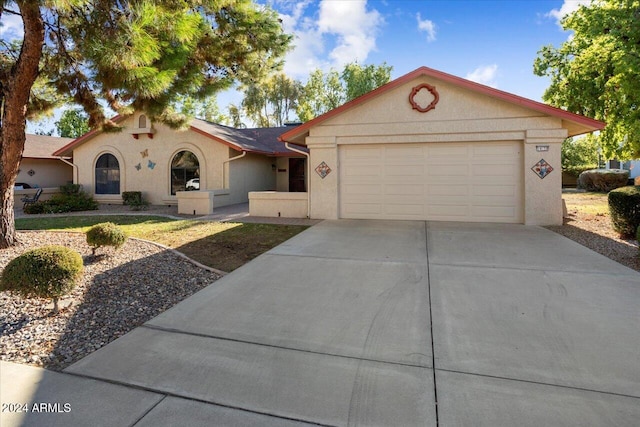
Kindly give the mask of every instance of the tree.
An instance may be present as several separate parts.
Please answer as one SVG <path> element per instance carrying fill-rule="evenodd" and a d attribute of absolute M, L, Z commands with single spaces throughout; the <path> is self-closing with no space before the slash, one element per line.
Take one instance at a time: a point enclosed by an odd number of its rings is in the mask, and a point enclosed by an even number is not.
<path fill-rule="evenodd" d="M 0 196 L 2 200 L 0 220 L 0 247 L 7 247 L 15 243 L 14 204 L 12 190 L 24 146 L 26 120 L 29 115 L 38 113 L 53 105 L 59 97 L 83 107 L 89 118 L 90 128 L 117 129 L 117 124 L 106 118 L 101 100 L 121 116 L 131 115 L 135 110 L 144 110 L 149 118 L 176 127 L 184 126 L 189 118 L 172 108 L 179 96 L 186 95 L 202 100 L 219 90 L 230 87 L 234 82 L 256 80 L 278 68 L 292 38 L 283 32 L 276 13 L 271 9 L 253 4 L 250 0 L 172 0 L 162 1 L 52 0 L 47 2 L 31 0 L 2 0 L 1 18 L 3 14 L 19 15 L 23 21 L 24 37 L 19 43 L 0 42 Z"/>
<path fill-rule="evenodd" d="M 371 65 L 363 66 L 357 63 L 346 64 L 341 74 L 332 69 L 325 74 L 321 70 L 317 69 L 311 73 L 307 82 L 303 88 L 297 110 L 298 117 L 303 121 L 308 121 L 337 107 L 349 101 L 367 93 L 390 81 L 392 67 L 384 63 L 380 65 Z"/>
<path fill-rule="evenodd" d="M 389 82 L 392 68 L 385 63 L 377 66 L 373 65 L 363 66 L 357 63 L 351 63 L 346 65 L 341 75 L 342 80 L 344 81 L 345 93 L 347 102 L 371 91 Z"/>
<path fill-rule="evenodd" d="M 534 72 L 538 75 L 551 77 L 551 84 L 542 97 L 546 102 L 566 110 L 605 121 L 607 125 L 599 136 L 605 158 L 629 158 L 640 157 L 640 0 L 596 0 L 587 6 L 582 6 L 562 20 L 563 29 L 573 31 L 572 36 L 558 48 L 546 46 L 540 50 L 534 64 Z"/>
<path fill-rule="evenodd" d="M 316 69 L 311 73 L 307 82 L 302 91 L 302 95 L 297 110 L 298 117 L 304 122 L 308 121 L 337 107 L 343 104 L 346 98 L 339 73 L 335 70 L 331 70 L 325 74 L 321 69 Z"/>
<path fill-rule="evenodd" d="M 204 100 L 199 100 L 185 96 L 179 103 L 177 109 L 179 108 L 180 112 L 186 116 L 191 117 L 197 117 L 207 121 L 222 124 L 229 124 L 230 120 L 228 116 L 221 112 L 216 99 L 215 96 L 211 96 Z"/>
<path fill-rule="evenodd" d="M 58 134 L 62 137 L 77 138 L 89 132 L 88 116 L 81 110 L 77 109 L 72 109 L 66 110 L 62 113 L 60 120 L 55 123 Z"/>
<path fill-rule="evenodd" d="M 561 149 L 561 154 L 562 170 L 576 177 L 582 172 L 586 170 L 595 169 L 599 167 L 599 147 L 597 139 L 594 135 L 590 134 L 584 137 L 575 139 L 573 138 L 567 138 L 563 143 Z"/>
<path fill-rule="evenodd" d="M 290 78 L 283 73 L 278 73 L 272 75 L 265 79 L 256 81 L 243 87 L 244 97 L 241 104 L 243 109 L 249 118 L 255 122 L 259 127 L 268 127 L 283 126 L 290 118 L 290 114 L 295 110 L 302 90 L 302 86 L 300 82 Z"/>

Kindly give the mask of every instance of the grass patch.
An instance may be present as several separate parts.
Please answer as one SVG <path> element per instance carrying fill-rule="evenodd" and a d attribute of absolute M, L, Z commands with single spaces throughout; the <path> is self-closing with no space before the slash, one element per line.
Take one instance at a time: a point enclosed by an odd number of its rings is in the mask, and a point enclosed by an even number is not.
<path fill-rule="evenodd" d="M 607 197 L 607 193 L 587 192 L 582 193 L 563 193 L 562 197 L 566 202 L 568 210 L 574 209 L 581 213 L 593 215 L 609 215 L 609 210 Z"/>
<path fill-rule="evenodd" d="M 112 222 L 120 226 L 129 236 L 157 242 L 176 249 L 205 265 L 225 271 L 232 271 L 256 257 L 299 233 L 309 227 L 284 225 L 227 223 L 190 220 L 179 220 L 156 216 L 99 215 L 95 216 L 79 216 L 36 218 L 16 218 L 16 230 L 27 230 L 77 231 L 84 232 L 97 223 Z"/>

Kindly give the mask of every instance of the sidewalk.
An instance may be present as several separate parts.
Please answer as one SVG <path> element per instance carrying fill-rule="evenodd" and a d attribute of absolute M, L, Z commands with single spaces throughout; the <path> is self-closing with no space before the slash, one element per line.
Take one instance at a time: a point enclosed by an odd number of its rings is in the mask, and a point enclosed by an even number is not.
<path fill-rule="evenodd" d="M 249 215 L 249 203 L 242 203 L 215 208 L 212 215 L 197 216 L 184 214 L 178 214 L 178 206 L 152 205 L 148 206 L 146 210 L 132 211 L 128 206 L 120 205 L 112 205 L 100 204 L 98 210 L 92 211 L 73 212 L 56 214 L 43 214 L 33 215 L 25 214 L 21 206 L 15 206 L 15 218 L 37 218 L 98 215 L 135 215 L 139 216 L 152 215 L 160 216 L 178 219 L 190 219 L 204 221 L 231 222 L 289 225 L 305 225 L 309 226 L 317 224 L 321 221 L 303 218 L 288 218 L 254 217 Z"/>

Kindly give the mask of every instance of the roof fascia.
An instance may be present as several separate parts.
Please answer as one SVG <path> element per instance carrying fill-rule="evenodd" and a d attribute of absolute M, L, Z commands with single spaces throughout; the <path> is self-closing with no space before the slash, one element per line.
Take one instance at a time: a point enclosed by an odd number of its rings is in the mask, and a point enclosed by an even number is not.
<path fill-rule="evenodd" d="M 289 140 L 301 137 L 313 127 L 348 110 L 364 103 L 380 95 L 421 76 L 431 77 L 477 92 L 537 111 L 582 125 L 588 129 L 584 133 L 604 128 L 604 122 L 569 112 L 565 110 L 500 90 L 446 73 L 423 66 L 347 103 L 309 121 L 304 124 L 282 134 L 278 139 L 283 142 L 294 142 Z"/>

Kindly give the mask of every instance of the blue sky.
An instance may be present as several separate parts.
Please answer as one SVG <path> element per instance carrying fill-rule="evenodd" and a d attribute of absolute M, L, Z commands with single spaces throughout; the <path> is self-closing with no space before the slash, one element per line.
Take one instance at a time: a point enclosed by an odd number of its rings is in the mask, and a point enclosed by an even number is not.
<path fill-rule="evenodd" d="M 423 65 L 540 101 L 549 80 L 535 76 L 532 71 L 537 52 L 544 45 L 551 44 L 558 46 L 570 36 L 558 24 L 559 18 L 585 1 L 517 1 L 469 1 L 457 0 L 441 1 L 347 0 L 299 1 L 275 0 L 269 3 L 282 15 L 285 29 L 295 35 L 296 48 L 287 57 L 285 70 L 290 76 L 304 80 L 312 68 L 341 68 L 345 63 L 355 60 L 364 63 L 379 64 L 383 62 L 393 66 L 392 78 L 396 78 Z"/>
<path fill-rule="evenodd" d="M 280 14 L 285 30 L 294 35 L 295 48 L 287 55 L 284 70 L 290 77 L 305 81 L 310 71 L 316 68 L 341 70 L 344 64 L 355 61 L 365 64 L 380 64 L 384 62 L 393 67 L 392 78 L 396 78 L 423 65 L 535 100 L 540 101 L 549 80 L 533 75 L 533 63 L 540 48 L 548 44 L 558 46 L 571 35 L 559 27 L 559 18 L 590 0 L 508 0 L 496 1 L 482 0 L 416 1 L 370 0 L 259 0 L 273 8 Z M 0 30 L 0 36 L 5 38 L 19 30 L 20 23 L 3 16 L 3 26 Z M 224 109 L 229 102 L 240 103 L 241 97 L 237 92 L 228 91 L 218 95 L 218 103 Z M 39 128 L 30 124 L 29 131 Z M 49 130 L 53 125 L 44 125 Z"/>

